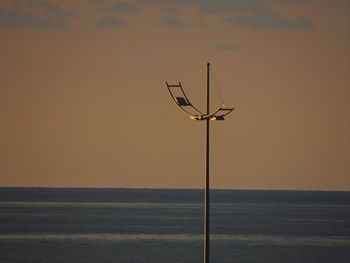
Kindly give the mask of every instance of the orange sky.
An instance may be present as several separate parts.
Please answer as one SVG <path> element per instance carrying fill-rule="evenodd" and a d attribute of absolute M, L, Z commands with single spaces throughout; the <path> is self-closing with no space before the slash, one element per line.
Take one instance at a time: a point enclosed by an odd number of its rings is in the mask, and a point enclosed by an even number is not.
<path fill-rule="evenodd" d="M 0 186 L 98 187 L 183 188 L 198 188 L 204 186 L 204 123 L 191 120 L 179 111 L 171 100 L 163 82 L 184 80 L 184 86 L 194 102 L 203 108 L 205 97 L 205 75 L 187 80 L 186 78 L 210 62 L 221 92 L 227 105 L 238 107 L 224 122 L 212 122 L 212 187 L 234 189 L 275 189 L 350 190 L 350 2 L 346 0 L 214 0 L 136 0 L 130 1 L 102 0 L 66 1 L 56 0 L 0 0 L 0 124 Z M 213 107 L 218 103 L 213 93 Z"/>

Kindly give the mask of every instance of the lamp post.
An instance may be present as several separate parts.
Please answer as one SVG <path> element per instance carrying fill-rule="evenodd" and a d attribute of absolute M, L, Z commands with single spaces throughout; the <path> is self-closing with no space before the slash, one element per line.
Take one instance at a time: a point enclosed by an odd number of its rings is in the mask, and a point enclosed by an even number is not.
<path fill-rule="evenodd" d="M 204 208 L 204 262 L 209 263 L 209 258 L 210 236 L 210 227 L 209 229 L 210 223 L 209 211 L 210 203 L 209 197 L 210 181 L 210 176 L 209 178 L 210 172 L 209 170 L 210 168 L 210 118 L 206 118 L 206 152 L 205 171 L 206 175 L 205 180 L 205 185 Z M 207 63 L 207 85 L 206 96 L 207 101 L 206 114 L 208 115 L 210 111 L 210 63 Z"/>
<path fill-rule="evenodd" d="M 209 263 L 210 239 L 210 209 L 209 211 L 210 205 L 209 193 L 210 187 L 210 121 L 217 120 L 224 120 L 224 117 L 233 111 L 235 107 L 228 108 L 224 107 L 219 107 L 214 111 L 210 113 L 210 63 L 207 63 L 207 76 L 206 99 L 206 112 L 204 113 L 198 110 L 189 100 L 184 91 L 180 82 L 177 84 L 169 84 L 166 81 L 166 85 L 171 96 L 176 105 L 192 119 L 195 120 L 205 120 L 206 124 L 206 138 L 205 142 L 206 146 L 205 174 L 205 183 L 204 206 L 204 263 Z"/>

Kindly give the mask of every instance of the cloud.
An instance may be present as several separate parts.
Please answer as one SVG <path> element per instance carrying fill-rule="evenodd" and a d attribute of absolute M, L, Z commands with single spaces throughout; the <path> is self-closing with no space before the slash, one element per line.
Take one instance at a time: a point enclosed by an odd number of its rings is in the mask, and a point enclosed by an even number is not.
<path fill-rule="evenodd" d="M 236 16 L 226 20 L 227 23 L 236 25 L 237 26 L 242 26 L 260 28 L 283 28 L 312 29 L 316 26 L 310 21 L 305 18 L 300 18 L 296 20 L 291 20 L 284 18 L 267 7 L 263 5 L 267 0 L 192 0 L 138 0 L 148 4 L 157 4 L 161 6 L 166 6 L 172 8 L 179 8 L 187 6 L 192 6 L 196 7 L 199 13 L 203 15 L 223 14 L 224 15 L 231 14 Z M 302 1 L 300 0 L 274 0 L 277 1 Z"/>
<path fill-rule="evenodd" d="M 295 21 L 297 25 L 301 28 L 306 29 L 315 29 L 316 27 L 312 22 L 304 18 L 305 17 L 301 17 Z"/>
<path fill-rule="evenodd" d="M 215 47 L 222 50 L 227 51 L 236 51 L 241 49 L 238 46 L 231 43 L 217 43 L 213 46 Z"/>
<path fill-rule="evenodd" d="M 164 25 L 170 27 L 178 27 L 185 26 L 186 24 L 186 23 L 176 18 L 168 16 L 166 16 L 165 18 L 164 16 L 163 23 Z"/>
<path fill-rule="evenodd" d="M 307 29 L 311 29 L 315 28 L 314 24 L 310 21 L 304 18 L 300 18 L 294 21 L 283 18 L 277 14 L 268 9 L 264 9 L 252 14 L 248 15 L 244 15 L 232 18 L 226 20 L 227 23 L 236 25 L 240 26 L 244 26 L 260 28 L 294 28 Z"/>
<path fill-rule="evenodd" d="M 208 1 L 195 1 L 193 2 L 198 2 L 200 12 L 203 13 L 209 14 L 232 13 L 236 14 L 250 11 L 262 9 L 263 8 L 262 3 L 260 0 L 220 0 L 212 1 L 206 0 Z"/>
<path fill-rule="evenodd" d="M 57 23 L 56 23 L 51 20 L 47 19 L 43 19 L 24 12 L 20 10 L 8 10 L 0 8 L 0 26 L 7 27 L 18 27 L 39 26 L 44 26 L 57 25 Z"/>
<path fill-rule="evenodd" d="M 11 7 L 18 8 L 21 6 L 21 2 L 18 0 L 14 0 L 10 1 L 10 3 Z"/>
<path fill-rule="evenodd" d="M 164 14 L 170 15 L 174 15 L 179 13 L 179 10 L 175 8 L 164 8 L 163 11 Z"/>
<path fill-rule="evenodd" d="M 188 6 L 190 5 L 198 7 L 201 13 L 239 13 L 244 12 L 250 10 L 255 10 L 262 7 L 262 0 L 138 0 L 147 3 L 170 6 Z"/>
<path fill-rule="evenodd" d="M 199 22 L 195 22 L 194 25 L 200 27 L 206 27 L 207 25 L 207 24 L 201 21 L 197 21 Z"/>
<path fill-rule="evenodd" d="M 168 6 L 171 5 L 185 5 L 192 4 L 197 2 L 201 2 L 203 0 L 137 0 L 139 1 L 147 3 L 158 4 L 164 4 Z"/>
<path fill-rule="evenodd" d="M 65 11 L 62 8 L 55 4 L 50 2 L 46 2 L 38 0 L 29 0 L 28 3 L 29 6 L 38 7 L 43 9 L 44 11 L 45 9 L 46 14 L 50 16 L 61 16 L 65 15 Z"/>
<path fill-rule="evenodd" d="M 95 24 L 98 26 L 108 26 L 112 27 L 119 26 L 124 26 L 128 24 L 124 21 L 114 16 L 108 16 L 96 21 Z"/>
<path fill-rule="evenodd" d="M 104 2 L 104 0 L 90 0 L 91 3 L 96 4 L 100 4 Z"/>
<path fill-rule="evenodd" d="M 123 13 L 134 13 L 139 11 L 139 8 L 135 7 L 135 6 L 130 4 L 126 2 L 115 2 L 111 7 L 112 10 L 116 12 Z"/>

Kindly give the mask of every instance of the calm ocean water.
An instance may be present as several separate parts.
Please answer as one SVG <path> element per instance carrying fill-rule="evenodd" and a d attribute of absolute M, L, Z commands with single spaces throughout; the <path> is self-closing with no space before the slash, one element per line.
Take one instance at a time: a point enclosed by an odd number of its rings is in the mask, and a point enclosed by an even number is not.
<path fill-rule="evenodd" d="M 187 263 L 202 262 L 203 233 L 203 190 L 137 189 L 110 189 L 26 188 L 0 188 L 0 263 L 67 262 L 96 262 L 131 263 L 146 262 L 159 263 L 176 262 Z M 279 191 L 211 190 L 211 263 L 258 262 L 262 263 L 299 262 L 311 263 L 316 262 L 350 262 L 350 192 Z"/>

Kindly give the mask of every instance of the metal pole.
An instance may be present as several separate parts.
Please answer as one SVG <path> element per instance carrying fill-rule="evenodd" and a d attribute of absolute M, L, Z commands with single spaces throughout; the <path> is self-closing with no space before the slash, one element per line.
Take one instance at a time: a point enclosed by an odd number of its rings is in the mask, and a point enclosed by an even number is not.
<path fill-rule="evenodd" d="M 204 217 L 205 215 L 204 222 L 204 239 L 205 237 L 204 244 L 204 263 L 209 263 L 209 245 L 210 239 L 209 241 L 210 230 L 209 225 L 210 227 L 209 220 L 209 190 L 210 186 L 209 175 L 209 163 L 210 159 L 209 158 L 210 126 L 210 122 L 209 118 L 207 119 L 206 120 L 206 169 L 205 190 L 205 206 Z M 210 69 L 210 63 L 207 63 L 207 115 L 209 115 L 210 111 L 210 92 L 209 88 L 210 82 L 210 75 L 209 77 Z"/>

